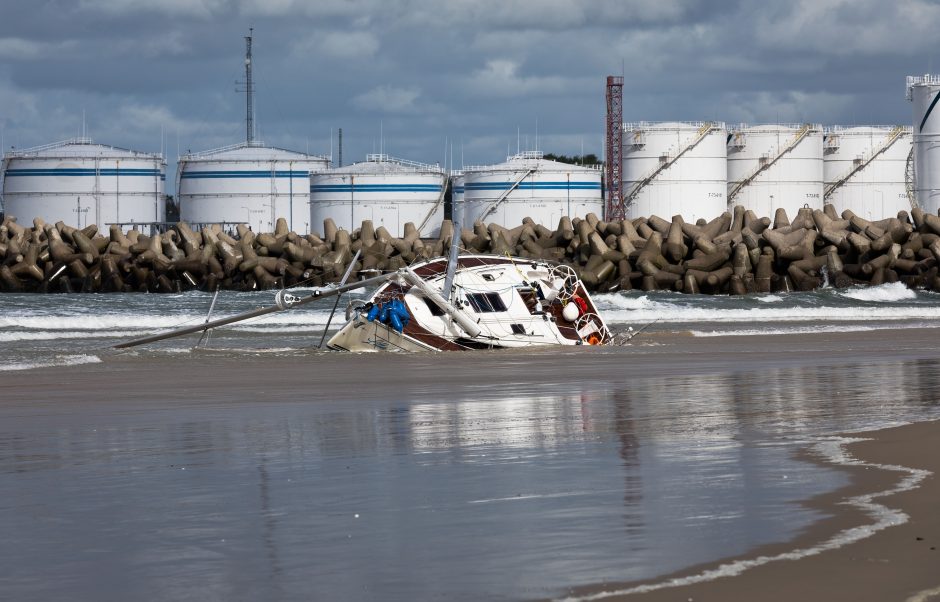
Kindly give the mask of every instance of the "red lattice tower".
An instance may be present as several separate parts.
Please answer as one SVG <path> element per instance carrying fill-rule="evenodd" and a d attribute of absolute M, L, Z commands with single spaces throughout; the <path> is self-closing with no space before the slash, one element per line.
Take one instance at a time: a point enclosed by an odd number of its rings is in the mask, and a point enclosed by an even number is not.
<path fill-rule="evenodd" d="M 622 179 L 622 159 L 623 121 L 622 98 L 623 76 L 608 76 L 606 92 L 607 109 L 606 118 L 606 181 L 607 199 L 605 220 L 608 221 L 625 218 L 625 209 L 623 200 Z"/>

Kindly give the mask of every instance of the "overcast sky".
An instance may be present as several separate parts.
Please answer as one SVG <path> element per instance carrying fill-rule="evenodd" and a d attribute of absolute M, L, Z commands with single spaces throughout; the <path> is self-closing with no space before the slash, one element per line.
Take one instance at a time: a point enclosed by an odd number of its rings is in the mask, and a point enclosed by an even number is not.
<path fill-rule="evenodd" d="M 87 134 L 98 142 L 152 152 L 161 151 L 161 130 L 165 132 L 169 193 L 178 149 L 198 151 L 240 142 L 245 138 L 245 104 L 234 83 L 244 78 L 244 37 L 253 26 L 256 122 L 259 138 L 269 145 L 329 155 L 331 130 L 344 129 L 344 163 L 350 163 L 378 150 L 383 131 L 385 153 L 409 159 L 441 164 L 451 144 L 455 165 L 499 162 L 516 149 L 518 131 L 525 146 L 555 153 L 603 152 L 606 75 L 625 73 L 624 120 L 634 121 L 816 122 L 826 124 L 910 124 L 911 107 L 904 97 L 904 76 L 931 71 L 940 21 L 940 0 L 546 0 L 0 0 L 0 125 L 5 150 L 48 143 L 79 135 L 84 111 Z"/>

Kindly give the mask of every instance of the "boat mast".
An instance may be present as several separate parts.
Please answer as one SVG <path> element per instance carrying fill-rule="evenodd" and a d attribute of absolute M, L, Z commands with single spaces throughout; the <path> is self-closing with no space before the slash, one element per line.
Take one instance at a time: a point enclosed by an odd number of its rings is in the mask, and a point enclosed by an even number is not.
<path fill-rule="evenodd" d="M 457 266 L 459 251 L 459 246 L 461 239 L 461 224 L 458 212 L 453 212 L 453 201 L 452 203 L 452 218 L 453 230 L 448 261 L 445 278 L 442 291 L 444 297 L 448 302 L 453 302 L 453 283 Z"/>

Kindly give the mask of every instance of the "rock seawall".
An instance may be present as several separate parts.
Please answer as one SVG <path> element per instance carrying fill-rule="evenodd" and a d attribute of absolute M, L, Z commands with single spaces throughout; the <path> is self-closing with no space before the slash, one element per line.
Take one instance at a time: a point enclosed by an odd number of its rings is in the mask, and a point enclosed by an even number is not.
<path fill-rule="evenodd" d="M 708 222 L 687 223 L 678 215 L 667 221 L 657 216 L 605 222 L 590 214 L 584 219 L 563 217 L 554 231 L 529 219 L 513 229 L 478 222 L 460 232 L 461 245 L 467 252 L 506 254 L 524 258 L 542 258 L 573 266 L 590 290 L 603 292 L 634 289 L 719 294 L 811 290 L 826 285 L 838 287 L 901 281 L 910 287 L 940 291 L 940 217 L 916 209 L 874 223 L 845 210 L 840 217 L 829 204 L 824 210 L 801 209 L 793 220 L 780 208 L 771 220 L 738 206 Z M 362 252 L 353 272 L 363 276 L 394 270 L 418 260 L 446 254 L 455 228 L 446 220 L 437 239 L 422 239 L 411 222 L 400 239 L 368 220 L 352 233 L 337 228 L 331 219 L 325 220 L 323 235 L 291 233 L 284 219 L 278 219 L 274 232 L 255 234 L 242 225 L 231 235 L 214 226 L 195 231 L 182 221 L 162 234 L 148 236 L 133 229 L 126 233 L 114 226 L 104 235 L 93 225 L 80 230 L 61 223 L 48 224 L 38 219 L 26 227 L 9 217 L 0 226 L 0 290 L 7 292 L 179 292 L 192 289 L 260 290 L 301 285 L 318 286 L 339 280 L 358 250 Z"/>

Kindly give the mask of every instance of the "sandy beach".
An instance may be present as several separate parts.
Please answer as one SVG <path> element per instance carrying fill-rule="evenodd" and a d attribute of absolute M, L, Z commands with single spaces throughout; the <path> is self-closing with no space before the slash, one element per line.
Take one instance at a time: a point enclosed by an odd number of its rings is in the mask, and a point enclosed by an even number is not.
<path fill-rule="evenodd" d="M 582 600 L 720 601 L 737 600 L 785 601 L 798 600 L 865 600 L 923 602 L 940 598 L 940 516 L 937 512 L 940 484 L 935 476 L 940 468 L 940 422 L 927 422 L 850 436 L 866 440 L 847 444 L 846 451 L 862 464 L 844 469 L 851 473 L 852 485 L 807 503 L 832 515 L 791 541 L 758 549 L 744 557 L 698 567 L 646 583 L 614 584 L 572 592 L 572 598 Z M 851 501 L 874 494 L 872 502 L 901 513 L 903 524 L 877 525 L 878 531 L 868 535 L 868 528 L 877 524 L 868 511 Z M 909 473 L 899 467 L 929 471 L 915 488 L 894 493 Z M 823 550 L 827 543 L 846 535 L 862 537 L 858 542 Z M 896 467 L 887 470 L 877 465 Z"/>
<path fill-rule="evenodd" d="M 28 487 L 19 480 L 37 465 L 70 465 L 62 444 L 30 452 L 30 434 L 114 427 L 150 432 L 184 414 L 188 424 L 205 424 L 199 432 L 212 433 L 215 424 L 245 418 L 249 423 L 289 414 L 296 408 L 323 408 L 324 421 L 342 408 L 356 412 L 385 412 L 389 397 L 413 403 L 445 403 L 450 397 L 471 395 L 478 404 L 491 399 L 495 409 L 510 390 L 514 397 L 585 391 L 584 386 L 630 389 L 631 384 L 677 378 L 695 395 L 695 383 L 717 373 L 744 374 L 752 382 L 771 372 L 792 383 L 794 398 L 803 396 L 802 375 L 816 379 L 805 386 L 815 389 L 847 370 L 872 370 L 887 359 L 917 371 L 905 379 L 906 395 L 926 408 L 940 399 L 933 348 L 937 330 L 911 330 L 787 336 L 694 338 L 680 333 L 645 333 L 627 347 L 515 353 L 457 353 L 401 355 L 353 355 L 306 350 L 237 352 L 223 351 L 117 353 L 102 349 L 100 363 L 3 373 L 0 421 L 16 432 L 7 436 L 3 486 Z M 849 485 L 802 503 L 823 517 L 789 538 L 640 582 L 610 580 L 576 583 L 562 591 L 531 591 L 525 598 L 692 600 L 927 600 L 940 593 L 940 515 L 936 511 L 940 485 L 934 475 L 940 467 L 940 422 L 926 422 L 851 436 L 871 439 L 844 447 L 860 465 L 839 465 L 835 470 L 850 476 Z M 869 509 L 845 500 L 893 490 L 914 474 L 919 480 L 911 490 L 875 498 L 873 502 L 903 513 L 909 521 L 888 514 L 887 522 L 897 522 L 868 536 L 867 528 L 878 521 Z M 201 437 L 183 439 L 180 445 L 218 454 L 232 443 L 203 442 Z M 831 468 L 830 461 L 814 449 L 804 449 L 798 459 Z M 129 461 L 158 453 L 133 442 L 126 453 Z M 28 582 L 0 581 L 0 592 L 27 592 Z M 833 409 L 851 408 L 852 398 L 833 400 Z M 930 473 L 880 469 L 878 465 L 895 465 Z M 460 585 L 453 585 L 456 599 L 472 599 Z M 382 591 L 370 590 L 358 599 L 382 599 Z M 860 539 L 844 546 L 827 544 L 847 537 Z M 629 436 L 619 435 L 623 451 L 632 444 Z M 431 445 L 465 445 L 458 438 Z M 582 414 L 578 423 L 590 429 L 592 422 Z M 13 501 L 6 503 L 7 511 L 20 511 Z M 262 586 L 253 593 L 263 596 L 271 590 Z M 481 431 L 473 435 L 486 442 L 489 435 Z M 686 585 L 661 587 L 674 579 Z M 735 572 L 735 576 L 719 577 L 717 572 Z M 533 417 L 522 415 L 512 420 L 529 421 Z M 593 411 L 582 403 L 581 414 Z"/>

